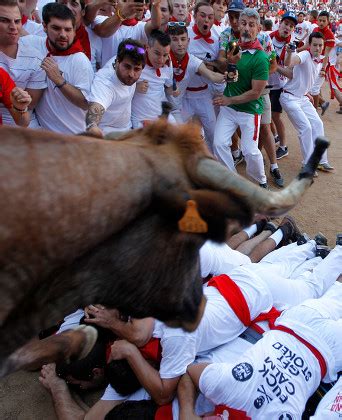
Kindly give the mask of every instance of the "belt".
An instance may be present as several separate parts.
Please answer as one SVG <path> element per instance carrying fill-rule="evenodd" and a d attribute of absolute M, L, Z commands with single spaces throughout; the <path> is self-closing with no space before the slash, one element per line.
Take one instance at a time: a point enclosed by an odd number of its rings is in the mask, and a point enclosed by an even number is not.
<path fill-rule="evenodd" d="M 199 87 L 187 87 L 186 90 L 189 91 L 195 92 L 202 91 L 208 88 L 208 87 L 207 83 L 206 85 Z"/>
<path fill-rule="evenodd" d="M 321 372 L 321 377 L 322 379 L 326 376 L 327 368 L 325 360 L 322 355 L 314 346 L 298 335 L 291 329 L 285 326 L 282 325 L 272 326 L 272 330 L 279 330 L 287 333 L 295 337 L 296 338 L 310 350 L 316 358 L 320 366 Z"/>
<path fill-rule="evenodd" d="M 283 93 L 287 93 L 294 96 L 294 94 L 288 91 L 283 89 Z"/>

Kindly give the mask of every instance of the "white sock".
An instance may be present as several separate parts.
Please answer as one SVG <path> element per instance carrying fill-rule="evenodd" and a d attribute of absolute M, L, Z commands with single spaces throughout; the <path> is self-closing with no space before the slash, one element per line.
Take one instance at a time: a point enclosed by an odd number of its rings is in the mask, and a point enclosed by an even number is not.
<path fill-rule="evenodd" d="M 271 163 L 270 168 L 272 172 L 273 170 L 278 168 L 278 164 L 276 163 L 272 164 Z"/>
<path fill-rule="evenodd" d="M 233 151 L 232 150 L 232 154 L 234 158 L 238 158 L 240 154 L 240 152 L 241 152 L 239 148 L 237 149 Z"/>
<path fill-rule="evenodd" d="M 257 225 L 255 224 L 252 225 L 242 230 L 247 234 L 247 235 L 250 239 L 257 231 Z"/>
<path fill-rule="evenodd" d="M 283 238 L 283 233 L 281 229 L 277 229 L 276 232 L 273 233 L 269 238 L 273 239 L 275 241 L 276 245 L 276 246 L 280 243 Z"/>

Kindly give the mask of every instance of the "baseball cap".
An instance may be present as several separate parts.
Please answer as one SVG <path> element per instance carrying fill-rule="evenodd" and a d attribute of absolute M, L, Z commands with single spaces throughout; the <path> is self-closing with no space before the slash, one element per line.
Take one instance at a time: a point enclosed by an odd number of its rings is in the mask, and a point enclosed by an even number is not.
<path fill-rule="evenodd" d="M 293 20 L 296 25 L 298 23 L 296 13 L 293 11 L 286 11 L 288 12 L 284 13 L 281 19 L 282 22 L 284 19 L 288 19 Z"/>
<path fill-rule="evenodd" d="M 242 1 L 238 0 L 232 0 L 228 7 L 228 12 L 231 11 L 241 12 L 245 9 L 245 5 Z"/>

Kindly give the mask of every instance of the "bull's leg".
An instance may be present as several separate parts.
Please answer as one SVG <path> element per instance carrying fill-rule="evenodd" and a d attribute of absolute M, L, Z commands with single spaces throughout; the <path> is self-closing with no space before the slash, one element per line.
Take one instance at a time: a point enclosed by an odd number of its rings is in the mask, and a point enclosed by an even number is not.
<path fill-rule="evenodd" d="M 47 338 L 43 340 L 34 339 L 10 355 L 0 366 L 0 378 L 21 369 L 38 369 L 44 364 L 74 358 L 80 359 L 86 357 L 91 350 L 97 339 L 97 330 L 90 326 L 81 325 L 74 330 L 70 330 Z"/>

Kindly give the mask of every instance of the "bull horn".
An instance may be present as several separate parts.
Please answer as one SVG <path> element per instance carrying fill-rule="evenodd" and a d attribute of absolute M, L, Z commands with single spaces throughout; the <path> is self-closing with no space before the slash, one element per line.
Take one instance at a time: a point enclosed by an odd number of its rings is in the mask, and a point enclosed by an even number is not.
<path fill-rule="evenodd" d="M 279 216 L 289 211 L 295 206 L 306 189 L 312 184 L 314 175 L 318 164 L 324 152 L 329 146 L 329 141 L 323 137 L 318 137 L 315 142 L 315 148 L 307 163 L 302 169 L 298 176 L 283 190 L 278 192 L 267 191 L 257 186 L 248 180 L 235 173 L 228 170 L 221 164 L 214 160 L 205 158 L 199 160 L 196 170 L 195 179 L 205 186 L 209 186 L 215 189 L 231 192 L 238 196 L 245 198 L 250 205 L 254 208 L 255 212 L 271 216 Z"/>

